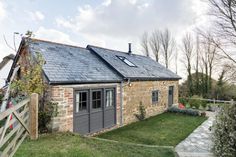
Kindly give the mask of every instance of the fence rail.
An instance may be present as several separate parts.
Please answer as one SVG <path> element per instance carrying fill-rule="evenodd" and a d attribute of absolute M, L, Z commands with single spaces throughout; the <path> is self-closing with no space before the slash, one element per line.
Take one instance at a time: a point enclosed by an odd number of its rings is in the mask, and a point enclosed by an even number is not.
<path fill-rule="evenodd" d="M 11 157 L 14 155 L 18 148 L 27 136 L 29 135 L 31 139 L 37 139 L 38 137 L 38 132 L 37 128 L 38 122 L 38 95 L 36 94 L 32 94 L 30 98 L 27 98 L 20 102 L 16 105 L 0 113 L 0 157 Z"/>
<path fill-rule="evenodd" d="M 232 104 L 236 104 L 236 100 L 235 102 L 233 99 L 231 101 L 221 100 L 211 99 L 197 98 L 184 98 L 186 99 L 190 100 L 188 99 L 196 100 L 200 100 L 209 102 L 213 102 L 214 104 L 217 103 L 223 103 Z"/>

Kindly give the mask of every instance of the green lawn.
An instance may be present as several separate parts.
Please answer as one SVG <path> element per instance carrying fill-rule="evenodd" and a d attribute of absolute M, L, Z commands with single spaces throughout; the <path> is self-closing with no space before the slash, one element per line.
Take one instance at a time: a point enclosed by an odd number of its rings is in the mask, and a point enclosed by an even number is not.
<path fill-rule="evenodd" d="M 15 157 L 88 157 L 92 156 L 97 157 L 174 157 L 174 151 L 170 148 L 165 148 L 147 147 L 128 144 L 125 142 L 131 143 L 135 143 L 152 145 L 173 146 L 177 145 L 181 141 L 187 137 L 192 131 L 204 121 L 207 119 L 203 117 L 195 117 L 178 114 L 168 113 L 164 113 L 156 116 L 143 121 L 134 123 L 118 129 L 100 135 L 97 137 L 108 139 L 119 141 L 119 142 L 104 141 L 90 138 L 82 137 L 77 134 L 67 133 L 50 134 L 41 136 L 38 140 L 34 141 L 27 140 L 23 142 L 16 154 Z"/>
<path fill-rule="evenodd" d="M 174 157 L 174 153 L 173 153 L 172 149 L 164 148 L 149 148 L 140 146 L 136 146 L 122 143 L 110 142 L 87 138 L 81 137 L 79 135 L 70 133 L 62 134 L 55 134 L 45 135 L 39 138 L 38 140 L 34 141 L 27 140 L 23 142 L 23 143 L 20 147 L 14 157 L 92 157 L 149 157 Z"/>
<path fill-rule="evenodd" d="M 186 138 L 189 134 L 203 122 L 208 118 L 202 117 L 196 117 L 179 114 L 169 113 L 163 113 L 163 114 L 155 116 L 143 121 L 134 123 L 112 131 L 99 135 L 97 137 L 102 138 L 109 139 L 118 141 L 136 143 L 152 145 L 169 146 L 175 146 L 180 142 Z"/>

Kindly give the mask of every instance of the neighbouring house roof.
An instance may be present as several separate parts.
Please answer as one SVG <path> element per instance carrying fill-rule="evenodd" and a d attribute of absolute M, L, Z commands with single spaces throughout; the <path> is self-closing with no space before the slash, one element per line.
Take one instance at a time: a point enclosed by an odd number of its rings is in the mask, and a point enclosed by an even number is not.
<path fill-rule="evenodd" d="M 119 73 L 125 78 L 129 79 L 138 80 L 149 80 L 168 79 L 180 79 L 180 76 L 179 76 L 163 66 L 149 57 L 143 56 L 142 55 L 130 54 L 119 51 L 107 49 L 99 47 L 88 45 L 87 48 L 91 50 L 101 57 L 106 62 L 110 65 Z M 119 58 L 123 58 L 127 59 L 130 63 L 129 64 L 125 63 L 122 59 Z"/>
<path fill-rule="evenodd" d="M 14 54 L 10 54 L 6 56 L 5 56 L 2 61 L 1 63 L 0 61 L 0 71 L 10 60 L 14 60 L 15 55 Z"/>
<path fill-rule="evenodd" d="M 126 52 L 117 51 L 89 45 L 85 48 L 63 44 L 47 41 L 36 39 L 32 39 L 24 38 L 21 43 L 10 72 L 8 76 L 8 81 L 12 74 L 14 68 L 20 56 L 21 48 L 25 46 L 29 46 L 29 51 L 33 54 L 37 53 L 41 53 L 46 63 L 43 67 L 43 71 L 50 84 L 68 84 L 91 83 L 97 83 L 120 82 L 127 79 L 134 80 L 176 80 L 181 79 L 179 76 L 163 66 L 152 59 L 148 57 L 134 54 L 129 54 Z"/>
<path fill-rule="evenodd" d="M 122 79 L 116 72 L 111 69 L 100 59 L 92 52 L 84 48 L 55 43 L 45 41 L 30 39 L 29 42 L 29 49 L 31 53 L 37 52 L 41 53 L 46 63 L 43 67 L 43 70 L 50 83 L 71 83 L 75 82 L 79 83 L 88 82 L 118 82 Z"/>

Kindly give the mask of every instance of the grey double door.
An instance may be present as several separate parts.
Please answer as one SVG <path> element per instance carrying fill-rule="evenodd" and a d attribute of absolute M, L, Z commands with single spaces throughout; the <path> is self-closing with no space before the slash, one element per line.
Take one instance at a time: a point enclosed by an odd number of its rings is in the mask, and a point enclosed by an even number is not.
<path fill-rule="evenodd" d="M 73 128 L 74 132 L 77 132 L 81 134 L 86 134 L 96 132 L 101 130 L 112 126 L 115 125 L 116 121 L 116 112 L 115 108 L 116 104 L 115 95 L 115 88 L 102 88 L 98 89 L 88 89 L 75 91 L 74 98 L 74 109 Z"/>

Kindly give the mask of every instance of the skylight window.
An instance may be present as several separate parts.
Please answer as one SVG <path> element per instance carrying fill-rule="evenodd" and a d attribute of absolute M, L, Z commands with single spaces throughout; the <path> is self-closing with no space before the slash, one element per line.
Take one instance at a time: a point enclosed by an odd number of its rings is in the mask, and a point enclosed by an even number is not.
<path fill-rule="evenodd" d="M 125 57 L 121 56 L 117 56 L 118 58 L 129 66 L 132 67 L 136 67 L 136 65 L 134 64 Z"/>

